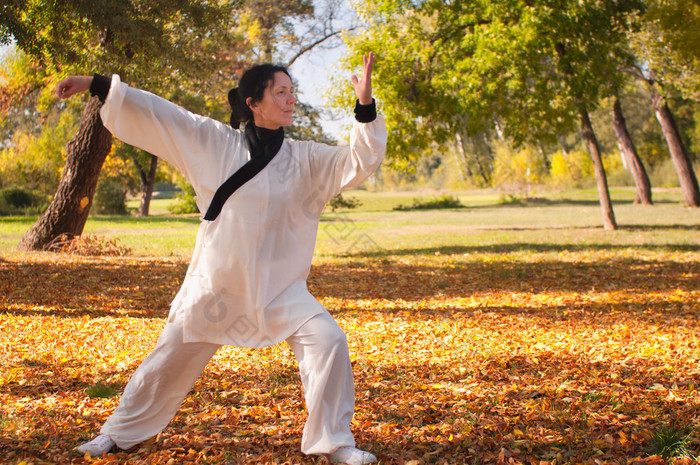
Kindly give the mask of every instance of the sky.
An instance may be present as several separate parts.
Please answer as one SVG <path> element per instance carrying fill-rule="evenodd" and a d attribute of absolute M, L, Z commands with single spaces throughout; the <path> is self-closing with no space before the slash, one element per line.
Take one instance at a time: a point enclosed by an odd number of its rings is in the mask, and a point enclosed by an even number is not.
<path fill-rule="evenodd" d="M 329 87 L 331 78 L 339 69 L 338 62 L 344 52 L 341 48 L 331 50 L 324 50 L 312 51 L 301 57 L 289 68 L 293 77 L 297 82 L 297 92 L 299 100 L 318 108 L 326 109 L 327 104 L 325 95 Z M 335 120 L 328 111 L 322 111 L 321 122 L 324 131 L 340 142 L 348 138 L 348 127 L 352 121 L 352 116 L 348 116 Z M 351 72 L 345 77 L 350 81 Z"/>

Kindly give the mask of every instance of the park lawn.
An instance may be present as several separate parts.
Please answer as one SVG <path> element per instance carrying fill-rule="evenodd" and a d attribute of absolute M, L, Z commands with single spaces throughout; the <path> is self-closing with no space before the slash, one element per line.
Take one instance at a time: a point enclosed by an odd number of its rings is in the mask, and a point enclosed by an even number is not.
<path fill-rule="evenodd" d="M 394 212 L 393 207 L 432 193 L 350 193 L 364 203 L 359 209 L 324 213 L 308 286 L 347 332 L 356 380 L 356 414 L 352 425 L 359 445 L 377 453 L 382 464 L 551 463 L 691 463 L 688 454 L 700 454 L 700 211 L 681 207 L 677 191 L 656 194 L 657 206 L 633 206 L 629 190 L 613 191 L 619 231 L 603 231 L 594 192 L 500 206 L 494 193 L 458 193 L 463 209 Z M 132 251 L 123 257 L 14 252 L 14 246 L 31 219 L 10 219 L 0 227 L 0 463 L 89 463 L 69 449 L 93 435 L 115 406 L 131 373 L 153 347 L 186 268 L 198 221 L 196 217 L 157 216 L 148 219 L 91 217 L 85 232 L 113 240 Z M 305 414 L 295 360 L 285 343 L 264 349 L 221 348 L 174 419 L 154 443 L 91 463 L 325 463 L 324 459 L 306 458 L 298 451 Z"/>

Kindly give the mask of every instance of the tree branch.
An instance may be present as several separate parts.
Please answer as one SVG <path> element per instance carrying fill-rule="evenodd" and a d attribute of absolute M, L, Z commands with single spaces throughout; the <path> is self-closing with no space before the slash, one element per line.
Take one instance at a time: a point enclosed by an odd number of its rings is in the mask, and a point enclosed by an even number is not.
<path fill-rule="evenodd" d="M 308 52 L 317 46 L 329 39 L 343 32 L 348 32 L 357 29 L 357 25 L 347 29 L 338 30 L 330 33 L 319 39 L 304 47 L 298 52 L 287 62 L 286 66 L 289 67 L 299 58 L 304 54 Z"/>

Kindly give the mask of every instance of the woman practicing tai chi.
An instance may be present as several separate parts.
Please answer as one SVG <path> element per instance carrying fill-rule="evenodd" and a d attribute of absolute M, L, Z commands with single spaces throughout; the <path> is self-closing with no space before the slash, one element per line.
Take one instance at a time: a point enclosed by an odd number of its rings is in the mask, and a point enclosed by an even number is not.
<path fill-rule="evenodd" d="M 344 189 L 357 186 L 375 171 L 384 157 L 387 135 L 383 119 L 377 116 L 371 93 L 371 75 L 374 59 L 372 52 L 363 58 L 364 66 L 362 77 L 351 76 L 356 95 L 355 122 L 349 147 L 333 147 L 313 142 L 284 139 L 283 126 L 291 125 L 296 99 L 287 69 L 269 64 L 256 66 L 243 73 L 238 88 L 230 91 L 231 125 L 197 115 L 150 93 L 127 86 L 116 76 L 70 76 L 59 83 L 56 90 L 61 99 L 89 89 L 105 103 L 99 113 L 106 128 L 117 138 L 160 157 L 180 169 L 195 188 L 199 210 L 206 213 L 198 231 L 193 255 L 184 282 L 172 303 L 166 324 L 155 348 L 132 375 L 118 406 L 102 427 L 99 435 L 76 449 L 96 457 L 115 448 L 128 449 L 156 435 L 166 427 L 210 359 L 222 345 L 264 347 L 286 340 L 298 360 L 308 413 L 300 447 L 304 454 L 329 454 L 333 463 L 363 464 L 377 461 L 373 454 L 357 449 L 350 427 L 354 409 L 354 386 L 346 336 L 329 313 L 307 290 L 306 281 L 310 269 L 319 221 L 324 204 Z M 247 123 L 244 130 L 238 130 L 239 122 Z"/>

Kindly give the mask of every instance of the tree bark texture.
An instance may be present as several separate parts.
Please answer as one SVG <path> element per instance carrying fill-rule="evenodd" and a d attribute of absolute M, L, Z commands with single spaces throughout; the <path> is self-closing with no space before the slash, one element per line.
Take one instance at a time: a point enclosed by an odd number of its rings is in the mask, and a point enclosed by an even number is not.
<path fill-rule="evenodd" d="M 141 192 L 140 203 L 137 216 L 142 217 L 146 217 L 149 215 L 150 203 L 154 189 L 158 160 L 157 156 L 151 155 L 149 172 L 147 175 L 136 159 L 133 160 L 138 172 L 140 181 L 140 190 Z"/>
<path fill-rule="evenodd" d="M 698 181 L 693 169 L 691 162 L 672 113 L 664 97 L 658 93 L 653 84 L 649 84 L 649 88 L 651 92 L 652 102 L 656 117 L 660 124 L 679 179 L 684 198 L 684 202 L 687 206 L 700 207 L 700 189 L 698 185 Z"/>
<path fill-rule="evenodd" d="M 594 172 L 599 195 L 599 199 L 603 215 L 603 221 L 604 229 L 609 230 L 616 230 L 617 226 L 607 183 L 606 175 L 602 161 L 600 147 L 599 143 L 595 135 L 587 109 L 581 105 L 579 107 L 579 114 L 582 137 L 587 144 L 594 167 Z"/>
<path fill-rule="evenodd" d="M 77 133 L 67 145 L 67 156 L 66 165 L 56 193 L 46 211 L 24 235 L 18 246 L 21 251 L 47 250 L 54 240 L 65 234 L 72 238 L 81 235 L 91 207 L 101 168 L 111 148 L 112 137 L 109 131 L 103 126 L 99 114 L 101 103 L 97 97 L 91 97 L 83 113 Z"/>
<path fill-rule="evenodd" d="M 637 153 L 636 148 L 627 128 L 625 119 L 622 110 L 619 98 L 615 98 L 613 106 L 613 124 L 620 149 L 633 176 L 636 188 L 634 204 L 652 205 L 652 193 L 650 181 L 644 166 Z"/>

